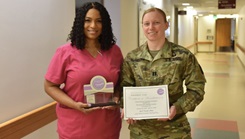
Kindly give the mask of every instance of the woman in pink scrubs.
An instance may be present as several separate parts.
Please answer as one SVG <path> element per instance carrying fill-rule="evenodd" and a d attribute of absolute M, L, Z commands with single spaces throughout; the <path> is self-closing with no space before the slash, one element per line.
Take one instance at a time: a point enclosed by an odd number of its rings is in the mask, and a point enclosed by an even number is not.
<path fill-rule="evenodd" d="M 104 6 L 96 2 L 85 3 L 83 7 L 77 9 L 74 24 L 68 38 L 71 42 L 70 42 L 59 47 L 56 51 L 49 65 L 45 78 L 45 82 L 44 84 L 46 93 L 54 99 L 57 103 L 56 111 L 58 119 L 58 129 L 57 129 L 60 139 L 119 139 L 121 126 L 120 109 L 115 106 L 109 106 L 86 108 L 86 107 L 91 106 L 86 102 L 86 98 L 84 93 L 85 85 L 90 85 L 90 82 L 93 77 L 98 76 L 102 77 L 108 82 L 112 82 L 108 86 L 113 88 L 113 99 L 116 103 L 119 99 L 118 82 L 120 73 L 120 69 L 123 59 L 123 58 L 120 48 L 115 43 L 114 35 L 113 35 L 110 16 Z"/>

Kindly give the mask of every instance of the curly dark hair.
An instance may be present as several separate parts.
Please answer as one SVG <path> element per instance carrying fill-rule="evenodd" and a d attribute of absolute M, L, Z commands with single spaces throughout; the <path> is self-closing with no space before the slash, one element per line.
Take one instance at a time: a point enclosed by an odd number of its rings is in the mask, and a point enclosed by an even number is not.
<path fill-rule="evenodd" d="M 85 17 L 88 11 L 93 8 L 98 10 L 100 14 L 102 21 L 102 32 L 100 36 L 99 37 L 99 41 L 101 45 L 101 50 L 107 50 L 111 48 L 113 44 L 117 43 L 116 42 L 116 39 L 112 31 L 112 29 L 111 25 L 112 25 L 109 13 L 103 5 L 97 2 L 87 2 L 89 3 L 85 3 L 82 7 L 76 9 L 76 14 L 71 32 L 70 33 L 67 40 L 71 40 L 71 44 L 74 48 L 74 45 L 76 48 L 81 50 L 85 48 L 86 39 L 85 38 L 84 29 L 84 25 Z"/>

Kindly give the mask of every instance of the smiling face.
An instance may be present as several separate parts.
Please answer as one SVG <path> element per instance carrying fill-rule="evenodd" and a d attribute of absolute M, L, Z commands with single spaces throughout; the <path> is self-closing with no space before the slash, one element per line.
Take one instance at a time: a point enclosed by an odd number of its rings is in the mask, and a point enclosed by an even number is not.
<path fill-rule="evenodd" d="M 86 39 L 90 40 L 94 40 L 99 38 L 98 37 L 101 35 L 102 29 L 102 21 L 99 11 L 95 9 L 90 9 L 87 13 L 85 17 L 84 26 L 84 33 L 86 37 Z"/>
<path fill-rule="evenodd" d="M 165 39 L 165 31 L 168 27 L 168 23 L 164 20 L 164 18 L 162 14 L 155 10 L 153 11 L 151 11 L 145 14 L 144 15 L 142 19 L 142 26 L 144 34 L 149 41 L 155 41 L 163 39 Z"/>

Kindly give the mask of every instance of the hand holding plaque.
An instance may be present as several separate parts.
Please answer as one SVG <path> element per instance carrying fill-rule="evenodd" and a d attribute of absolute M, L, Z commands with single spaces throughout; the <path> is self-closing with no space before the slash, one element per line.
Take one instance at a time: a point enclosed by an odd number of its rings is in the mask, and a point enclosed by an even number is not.
<path fill-rule="evenodd" d="M 117 105 L 117 103 L 113 101 L 113 97 L 114 87 L 113 82 L 106 82 L 105 78 L 102 76 L 96 76 L 91 79 L 90 84 L 88 84 L 84 85 L 84 90 L 85 100 L 83 100 L 91 106 L 88 108 L 95 107 L 101 107 L 106 106 Z"/>

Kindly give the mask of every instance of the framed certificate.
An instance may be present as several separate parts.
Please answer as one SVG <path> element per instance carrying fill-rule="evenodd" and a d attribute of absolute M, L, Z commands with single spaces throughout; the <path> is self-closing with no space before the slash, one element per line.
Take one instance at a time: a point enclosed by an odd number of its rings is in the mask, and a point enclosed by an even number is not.
<path fill-rule="evenodd" d="M 125 120 L 129 118 L 136 119 L 149 119 L 164 118 L 168 118 L 169 116 L 169 103 L 168 86 L 166 85 L 161 85 L 159 86 L 154 86 L 134 87 L 125 87 L 123 88 L 124 114 L 124 118 Z"/>

